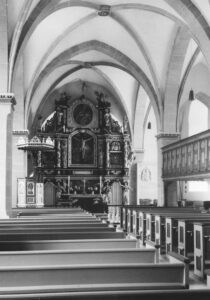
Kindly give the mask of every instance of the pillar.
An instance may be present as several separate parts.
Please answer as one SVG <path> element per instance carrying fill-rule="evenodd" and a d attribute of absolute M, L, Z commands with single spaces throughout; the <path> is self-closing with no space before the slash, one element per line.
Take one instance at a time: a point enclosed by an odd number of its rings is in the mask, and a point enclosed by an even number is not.
<path fill-rule="evenodd" d="M 144 151 L 143 149 L 136 149 L 134 150 L 133 151 L 133 157 L 134 157 L 131 165 L 130 166 L 130 183 L 129 181 L 130 189 L 130 205 L 137 205 L 138 203 L 138 199 L 140 198 L 140 194 L 138 181 L 139 179 L 138 172 L 139 166 L 141 163 L 143 159 Z"/>
<path fill-rule="evenodd" d="M 158 206 L 164 206 L 168 204 L 164 202 L 166 197 L 164 190 L 164 183 L 162 179 L 162 168 L 163 164 L 162 153 L 162 147 L 177 141 L 180 139 L 180 133 L 160 133 L 155 137 L 157 138 L 158 148 Z M 174 187 L 173 186 L 173 191 L 175 191 Z M 176 181 L 175 183 L 172 185 L 176 185 Z"/>
<path fill-rule="evenodd" d="M 28 138 L 28 130 L 21 129 L 15 130 L 13 130 L 13 134 L 12 153 L 13 158 L 12 163 L 12 208 L 16 208 L 18 204 L 18 193 L 17 189 L 18 183 L 18 179 L 22 179 L 24 181 L 27 176 L 27 151 L 18 150 L 17 145 L 20 138 Z M 25 207 L 26 203 L 26 199 L 25 198 L 23 203 L 22 201 L 21 207 Z M 13 118 L 13 129 L 14 127 L 14 120 Z"/>
<path fill-rule="evenodd" d="M 12 124 L 13 106 L 15 102 L 13 94 L 6 93 L 4 94 L 0 94 L 0 118 L 1 122 L 0 131 L 0 139 L 1 143 L 0 152 L 0 191 L 1 195 L 0 200 L 0 218 L 8 218 L 8 214 L 10 213 L 12 204 L 11 202 L 12 200 Z"/>
<path fill-rule="evenodd" d="M 7 10 L 7 0 L 1 0 L 0 3 L 0 34 L 1 38 L 0 49 L 0 93 L 3 93 L 8 91 L 8 43 L 8 28 L 7 17 L 8 19 Z"/>

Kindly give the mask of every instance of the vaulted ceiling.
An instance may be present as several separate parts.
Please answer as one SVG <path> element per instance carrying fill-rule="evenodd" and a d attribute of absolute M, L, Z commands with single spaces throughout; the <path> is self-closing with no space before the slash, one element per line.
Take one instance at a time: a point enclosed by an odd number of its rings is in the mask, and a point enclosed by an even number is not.
<path fill-rule="evenodd" d="M 46 100 L 53 91 L 62 90 L 68 83 L 72 85 L 87 81 L 89 87 L 101 86 L 113 96 L 127 115 L 130 122 L 130 128 L 135 132 L 136 118 L 143 118 L 148 114 L 147 109 L 151 103 L 156 115 L 158 129 L 163 130 L 174 116 L 163 114 L 174 109 L 177 110 L 185 94 L 185 85 L 192 69 L 196 65 L 201 64 L 207 68 L 210 61 L 210 54 L 206 47 L 209 42 L 210 5 L 208 0 L 110 0 L 103 1 L 99 0 L 8 0 L 8 25 L 9 55 L 9 88 L 17 95 L 17 102 L 23 99 L 27 126 L 29 115 L 33 121 L 42 101 Z M 22 93 L 16 92 L 20 76 L 23 83 Z M 144 99 L 144 109 L 139 109 L 140 103 Z M 172 131 L 176 131 L 175 124 L 168 127 Z M 207 95 L 209 91 L 205 91 Z"/>

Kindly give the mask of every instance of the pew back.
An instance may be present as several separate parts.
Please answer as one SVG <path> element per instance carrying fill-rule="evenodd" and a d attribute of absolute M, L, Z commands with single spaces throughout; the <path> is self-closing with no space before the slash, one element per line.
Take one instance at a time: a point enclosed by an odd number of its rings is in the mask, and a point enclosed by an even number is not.
<path fill-rule="evenodd" d="M 106 249 L 121 248 L 125 249 L 132 248 L 137 248 L 137 240 L 133 239 L 118 239 L 99 239 L 65 240 L 48 240 L 50 239 L 42 240 L 33 240 L 11 241 L 5 240 L 0 241 L 0 251 L 24 251 L 45 250 L 66 250 L 89 249 Z"/>

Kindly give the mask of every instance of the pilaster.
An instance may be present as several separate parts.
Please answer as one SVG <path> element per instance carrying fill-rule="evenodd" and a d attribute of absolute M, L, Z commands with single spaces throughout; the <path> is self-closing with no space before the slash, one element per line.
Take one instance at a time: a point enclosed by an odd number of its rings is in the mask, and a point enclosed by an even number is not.
<path fill-rule="evenodd" d="M 28 137 L 28 133 L 29 134 L 28 130 L 22 129 L 14 129 L 12 133 L 13 134 L 12 153 L 13 154 L 12 169 L 12 207 L 16 207 L 17 205 L 17 196 L 18 198 L 17 191 L 17 179 L 20 178 L 25 178 L 27 175 L 27 152 L 23 151 L 20 151 L 17 147 L 18 142 L 20 138 L 23 138 Z"/>
<path fill-rule="evenodd" d="M 8 93 L 0 93 L 0 118 L 1 122 L 0 131 L 0 138 L 1 142 L 0 153 L 0 179 L 1 177 L 0 184 L 1 198 L 0 205 L 0 218 L 7 218 L 11 208 L 12 192 L 12 127 L 13 107 L 15 103 L 14 94 Z"/>
<path fill-rule="evenodd" d="M 130 183 L 129 181 L 130 189 L 130 197 L 129 197 L 131 206 L 132 205 L 137 205 L 137 201 L 139 197 L 140 191 L 139 192 L 138 177 L 138 171 L 139 165 L 142 162 L 144 154 L 144 149 L 136 149 L 134 150 L 133 151 L 133 159 L 130 166 Z"/>

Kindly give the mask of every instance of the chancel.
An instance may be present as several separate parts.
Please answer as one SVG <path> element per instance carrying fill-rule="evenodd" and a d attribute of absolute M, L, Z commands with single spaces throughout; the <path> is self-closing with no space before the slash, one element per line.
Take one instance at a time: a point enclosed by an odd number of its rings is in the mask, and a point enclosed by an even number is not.
<path fill-rule="evenodd" d="M 209 38 L 210 0 L 134 0 L 130 1 L 114 0 L 99 1 L 49 0 L 34 0 L 28 1 L 0 0 L 0 115 L 1 119 L 0 174 L 0 299 L 125 299 L 177 299 L 181 297 L 210 299 L 210 124 L 209 120 L 210 102 L 210 43 Z"/>

